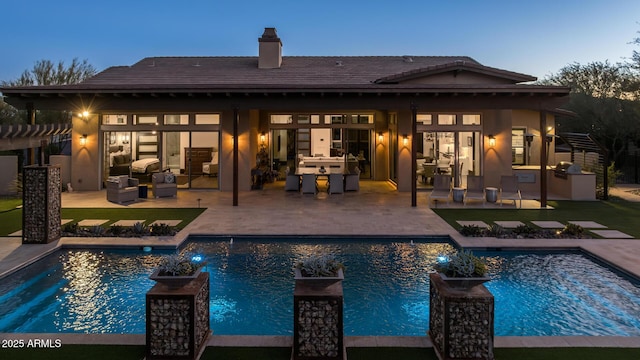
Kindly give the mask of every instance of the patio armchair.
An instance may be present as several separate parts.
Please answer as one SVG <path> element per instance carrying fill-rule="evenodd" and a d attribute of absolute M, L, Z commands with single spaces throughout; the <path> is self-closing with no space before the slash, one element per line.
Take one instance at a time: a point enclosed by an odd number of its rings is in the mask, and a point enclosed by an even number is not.
<path fill-rule="evenodd" d="M 502 206 L 505 200 L 514 200 L 514 206 L 518 207 L 515 201 L 519 200 L 519 208 L 522 208 L 522 197 L 519 188 L 518 184 L 518 180 L 516 176 L 501 176 L 500 187 L 500 206 Z"/>
<path fill-rule="evenodd" d="M 451 175 L 434 175 L 434 187 L 432 191 L 429 196 L 429 202 L 433 200 L 443 199 L 447 201 L 447 205 L 451 196 L 451 179 L 452 179 Z"/>
<path fill-rule="evenodd" d="M 357 167 L 350 173 L 345 175 L 345 186 L 344 190 L 347 191 L 359 191 L 360 187 L 359 186 L 359 182 L 361 170 Z"/>
<path fill-rule="evenodd" d="M 298 175 L 292 174 L 289 167 L 287 167 L 285 171 L 286 172 L 285 183 L 285 191 L 300 191 L 300 178 Z"/>
<path fill-rule="evenodd" d="M 152 181 L 153 193 L 155 198 L 162 197 L 177 196 L 177 186 L 176 181 L 175 174 L 168 172 L 164 173 L 154 173 L 152 176 Z"/>
<path fill-rule="evenodd" d="M 128 174 L 118 176 L 110 176 L 106 182 L 107 196 L 108 201 L 120 204 L 125 202 L 136 201 L 138 197 L 138 190 L 139 180 L 134 178 L 129 178 Z"/>
<path fill-rule="evenodd" d="M 338 194 L 338 193 L 342 194 L 344 190 L 344 178 L 342 173 L 331 173 L 333 174 L 329 174 L 329 182 L 328 193 L 331 194 Z"/>
<path fill-rule="evenodd" d="M 486 199 L 484 185 L 483 176 L 476 176 L 468 175 L 467 178 L 467 187 L 464 198 L 464 204 L 466 205 L 470 199 L 481 200 L 484 207 Z"/>
<path fill-rule="evenodd" d="M 317 190 L 316 176 L 313 174 L 303 174 L 302 177 L 302 193 L 305 194 L 316 194 Z"/>

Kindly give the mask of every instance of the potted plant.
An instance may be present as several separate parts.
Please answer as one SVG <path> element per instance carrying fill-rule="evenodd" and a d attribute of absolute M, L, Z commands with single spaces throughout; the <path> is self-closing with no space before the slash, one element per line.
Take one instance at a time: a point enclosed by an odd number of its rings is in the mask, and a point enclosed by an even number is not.
<path fill-rule="evenodd" d="M 434 267 L 444 281 L 450 286 L 456 288 L 471 288 L 490 280 L 487 274 L 487 266 L 485 260 L 475 255 L 470 250 L 462 250 L 449 257 L 440 257 Z"/>
<path fill-rule="evenodd" d="M 336 282 L 344 280 L 344 265 L 330 255 L 312 255 L 296 263 L 294 267 L 295 279 L 297 281 L 309 281 L 318 286 L 326 287 Z"/>
<path fill-rule="evenodd" d="M 200 256 L 186 253 L 184 254 L 177 254 L 165 257 L 159 267 L 151 274 L 150 279 L 166 285 L 167 286 L 172 289 L 180 288 L 186 285 L 199 276 L 204 265 Z"/>

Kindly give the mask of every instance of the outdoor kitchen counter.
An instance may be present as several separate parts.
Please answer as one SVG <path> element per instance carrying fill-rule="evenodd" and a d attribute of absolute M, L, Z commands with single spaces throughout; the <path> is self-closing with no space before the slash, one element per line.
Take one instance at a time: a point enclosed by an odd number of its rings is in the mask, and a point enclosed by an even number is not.
<path fill-rule="evenodd" d="M 547 175 L 548 193 L 556 195 L 556 197 L 572 200 L 590 201 L 596 199 L 596 178 L 595 173 L 587 172 L 583 171 L 579 174 L 566 174 L 566 178 L 556 177 L 554 171 L 556 166 L 547 166 Z M 532 165 L 526 166 L 513 166 L 513 174 L 518 177 L 520 191 L 531 195 L 540 194 L 540 166 Z"/>

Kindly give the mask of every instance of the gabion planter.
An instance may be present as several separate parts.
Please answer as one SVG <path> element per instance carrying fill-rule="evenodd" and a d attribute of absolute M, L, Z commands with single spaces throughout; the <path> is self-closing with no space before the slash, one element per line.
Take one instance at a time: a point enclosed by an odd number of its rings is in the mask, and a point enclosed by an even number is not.
<path fill-rule="evenodd" d="M 434 273 L 430 275 L 430 306 L 429 335 L 439 359 L 443 360 L 458 359 L 469 360 L 473 359 L 494 360 L 494 298 L 484 285 L 479 285 L 466 289 L 455 288 L 450 286 L 441 278 L 440 274 Z"/>
<path fill-rule="evenodd" d="M 209 309 L 209 272 L 201 272 L 197 278 L 181 288 L 171 288 L 164 284 L 158 282 L 146 295 L 146 359 L 198 359 L 203 351 L 210 334 Z"/>
<path fill-rule="evenodd" d="M 60 239 L 61 235 L 61 173 L 59 165 L 47 165 L 45 166 L 25 166 L 23 172 L 23 187 L 22 240 L 22 244 L 46 244 Z"/>
<path fill-rule="evenodd" d="M 343 332 L 343 295 L 342 280 L 335 280 L 325 286 L 313 281 L 296 279 L 294 294 L 294 329 L 293 360 L 328 359 L 337 359 L 341 360 L 345 358 Z"/>

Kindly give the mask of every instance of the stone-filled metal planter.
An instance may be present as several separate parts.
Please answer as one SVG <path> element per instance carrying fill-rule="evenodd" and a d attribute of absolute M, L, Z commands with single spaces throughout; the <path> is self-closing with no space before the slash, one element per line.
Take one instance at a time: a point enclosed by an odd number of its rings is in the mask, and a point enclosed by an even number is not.
<path fill-rule="evenodd" d="M 158 282 L 146 295 L 146 359 L 198 359 L 204 350 L 205 346 L 210 334 L 209 307 L 209 272 L 201 272 L 195 280 L 180 288 L 171 288 L 164 284 Z"/>
<path fill-rule="evenodd" d="M 23 173 L 23 181 L 22 244 L 46 244 L 60 239 L 61 235 L 61 171 L 59 165 L 53 165 L 37 166 L 24 166 Z"/>
<path fill-rule="evenodd" d="M 325 281 L 318 278 L 296 278 L 294 293 L 294 338 L 292 360 L 346 359 L 343 334 L 343 295 L 342 278 Z"/>
<path fill-rule="evenodd" d="M 494 360 L 494 298 L 484 285 L 479 285 L 466 289 L 455 288 L 450 286 L 441 278 L 440 274 L 434 273 L 430 275 L 430 305 L 429 334 L 438 358 L 442 360 L 459 359 L 469 360 L 474 359 Z"/>

